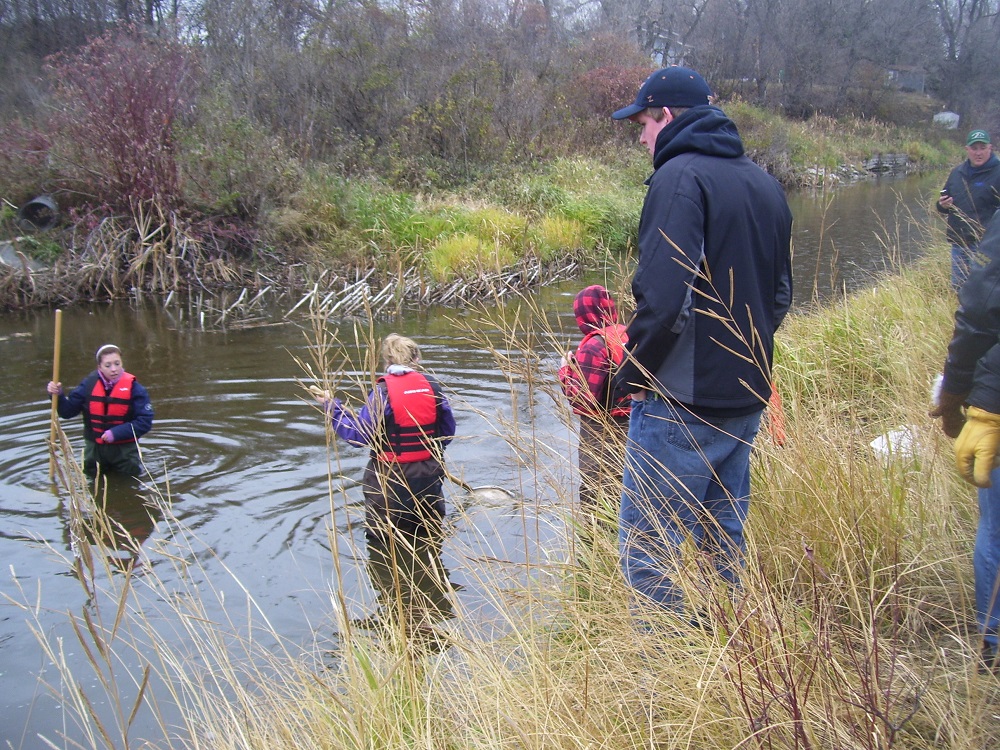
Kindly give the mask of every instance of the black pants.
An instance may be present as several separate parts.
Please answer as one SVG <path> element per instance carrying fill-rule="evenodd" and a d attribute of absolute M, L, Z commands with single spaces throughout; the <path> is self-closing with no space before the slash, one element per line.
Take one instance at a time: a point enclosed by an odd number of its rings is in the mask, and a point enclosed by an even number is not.
<path fill-rule="evenodd" d="M 453 609 L 448 594 L 450 586 L 441 558 L 445 506 L 442 490 L 442 471 L 439 463 L 433 460 L 403 464 L 385 463 L 372 459 L 366 470 L 363 482 L 368 550 L 368 568 L 372 583 L 379 594 L 384 615 L 390 618 L 400 618 L 408 624 L 427 624 L 452 617 Z"/>
<path fill-rule="evenodd" d="M 132 477 L 142 478 L 145 473 L 141 462 L 137 442 L 106 444 L 100 444 L 87 440 L 84 444 L 84 473 L 91 478 L 97 475 L 97 469 L 99 465 L 102 473 L 109 473 L 113 472 Z"/>
<path fill-rule="evenodd" d="M 617 512 L 622 490 L 625 448 L 629 422 L 628 417 L 620 418 L 605 417 L 601 420 L 581 415 L 578 450 L 578 465 L 580 476 L 580 506 L 584 516 L 581 520 L 585 525 L 591 523 L 611 529 L 617 529 Z"/>

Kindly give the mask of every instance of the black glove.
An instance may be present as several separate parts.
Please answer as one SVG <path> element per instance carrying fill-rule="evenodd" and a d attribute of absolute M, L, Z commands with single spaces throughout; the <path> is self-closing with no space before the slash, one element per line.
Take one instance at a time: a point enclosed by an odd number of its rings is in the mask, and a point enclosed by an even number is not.
<path fill-rule="evenodd" d="M 957 438 L 965 424 L 966 418 L 963 408 L 967 394 L 952 394 L 941 390 L 938 396 L 937 403 L 928 414 L 931 418 L 942 418 L 942 431 L 949 437 Z"/>
<path fill-rule="evenodd" d="M 631 394 L 648 387 L 646 384 L 646 379 L 641 370 L 630 358 L 626 358 L 613 374 L 611 385 L 612 393 Z"/>

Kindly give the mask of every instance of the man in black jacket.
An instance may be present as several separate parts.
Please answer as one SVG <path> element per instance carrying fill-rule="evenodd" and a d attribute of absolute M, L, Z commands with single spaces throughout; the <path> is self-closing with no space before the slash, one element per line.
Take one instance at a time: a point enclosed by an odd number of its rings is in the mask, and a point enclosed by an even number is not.
<path fill-rule="evenodd" d="M 612 115 L 641 125 L 639 141 L 651 152 L 655 173 L 650 177 L 639 226 L 639 262 L 631 285 L 637 308 L 628 326 L 628 355 L 615 376 L 615 384 L 633 395 L 619 524 L 619 544 L 625 578 L 638 594 L 663 608 L 681 610 L 683 596 L 675 580 L 680 546 L 688 539 L 713 559 L 720 577 L 737 585 L 745 551 L 743 529 L 749 506 L 750 450 L 771 392 L 773 337 L 791 303 L 790 237 L 792 217 L 781 185 L 747 157 L 734 122 L 710 103 L 711 91 L 699 73 L 684 67 L 670 67 L 654 72 L 640 87 L 635 102 Z"/>
<path fill-rule="evenodd" d="M 951 171 L 937 203 L 937 210 L 947 216 L 947 238 L 951 244 L 952 262 L 951 282 L 957 292 L 969 274 L 970 269 L 983 263 L 977 259 L 978 247 L 986 226 L 1000 205 L 1000 160 L 993 154 L 989 134 L 983 130 L 973 130 L 968 134 L 966 149 L 968 159 Z"/>
<path fill-rule="evenodd" d="M 1000 598 L 997 593 L 1000 582 L 1000 470 L 996 469 L 1000 438 L 1000 216 L 999 212 L 990 222 L 979 248 L 987 264 L 973 269 L 960 291 L 953 336 L 949 345 L 938 403 L 929 415 L 942 418 L 942 428 L 949 437 L 957 438 L 955 446 L 957 468 L 966 480 L 978 487 L 979 520 L 973 555 L 977 622 L 982 638 L 981 670 L 1000 674 L 998 658 L 998 631 L 1000 627 Z"/>

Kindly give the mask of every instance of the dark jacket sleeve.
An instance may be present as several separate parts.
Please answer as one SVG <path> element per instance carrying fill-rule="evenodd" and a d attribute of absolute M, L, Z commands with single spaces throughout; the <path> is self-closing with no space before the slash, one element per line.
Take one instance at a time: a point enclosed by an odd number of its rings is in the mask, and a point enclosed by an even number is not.
<path fill-rule="evenodd" d="M 790 248 L 784 257 L 785 261 L 778 269 L 779 276 L 775 291 L 774 320 L 774 331 L 780 327 L 791 306 L 793 297 L 793 283 L 791 253 Z"/>
<path fill-rule="evenodd" d="M 57 412 L 61 418 L 67 419 L 72 418 L 80 414 L 85 406 L 87 397 L 93 386 L 93 378 L 97 373 L 92 373 L 67 395 L 63 394 L 59 394 L 57 405 Z"/>
<path fill-rule="evenodd" d="M 990 259 L 986 266 L 974 270 L 960 291 L 958 308 L 955 314 L 955 326 L 944 369 L 943 391 L 958 395 L 969 393 L 966 402 L 992 413 L 1000 413 L 1000 213 L 989 224 L 979 250 Z"/>
<path fill-rule="evenodd" d="M 440 433 L 439 440 L 441 446 L 446 447 L 451 443 L 456 433 L 456 422 L 453 411 L 447 397 L 442 395 L 439 405 L 439 411 L 438 428 Z"/>
<path fill-rule="evenodd" d="M 943 187 L 943 192 L 948 195 L 954 195 L 953 191 L 957 190 L 957 168 L 951 171 Z M 935 201 L 935 207 L 938 213 L 945 215 L 950 214 L 950 209 L 942 207 L 939 202 L 941 197 L 940 195 L 938 201 Z"/>
<path fill-rule="evenodd" d="M 639 261 L 632 284 L 636 310 L 628 325 L 628 356 L 617 371 L 614 380 L 615 386 L 629 393 L 649 386 L 651 377 L 659 368 L 676 342 L 686 320 L 693 312 L 692 288 L 701 264 L 704 244 L 704 211 L 695 182 L 684 167 L 682 158 L 660 168 L 651 181 L 644 205 L 638 241 Z"/>

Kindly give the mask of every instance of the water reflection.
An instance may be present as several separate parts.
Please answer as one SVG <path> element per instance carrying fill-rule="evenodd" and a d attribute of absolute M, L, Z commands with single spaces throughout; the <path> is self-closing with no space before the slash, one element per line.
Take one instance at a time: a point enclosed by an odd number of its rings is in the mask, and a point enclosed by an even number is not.
<path fill-rule="evenodd" d="M 795 307 L 801 307 L 870 285 L 879 277 L 915 259 L 926 247 L 928 241 L 941 231 L 941 222 L 933 208 L 943 177 L 938 173 L 901 178 L 886 177 L 830 192 L 799 191 L 788 196 L 793 215 L 793 267 L 795 290 Z"/>
<path fill-rule="evenodd" d="M 141 546 L 152 534 L 158 521 L 162 520 L 162 512 L 156 502 L 137 479 L 110 473 L 95 477 L 92 485 L 93 495 L 81 510 L 83 515 L 78 521 L 68 515 L 63 538 L 70 549 L 80 542 L 86 543 L 107 554 L 107 561 L 119 567 L 131 566 L 139 559 Z M 82 537 L 79 542 L 74 537 L 78 532 Z M 78 522 L 80 531 L 75 530 Z"/>

